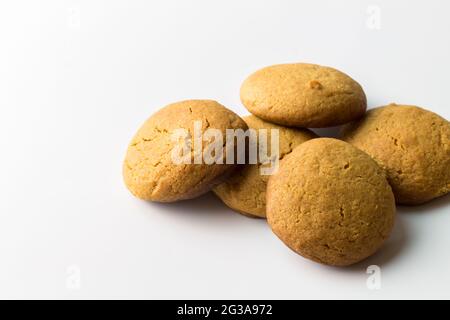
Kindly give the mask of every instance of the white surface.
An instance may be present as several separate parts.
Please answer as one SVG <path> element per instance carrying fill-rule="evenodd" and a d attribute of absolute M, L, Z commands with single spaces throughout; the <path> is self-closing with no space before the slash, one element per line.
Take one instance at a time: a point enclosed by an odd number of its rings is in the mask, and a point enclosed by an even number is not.
<path fill-rule="evenodd" d="M 345 269 L 330 268 L 307 261 L 288 250 L 270 231 L 264 221 L 249 219 L 234 213 L 210 195 L 191 201 L 169 205 L 151 204 L 134 199 L 124 187 L 121 178 L 121 164 L 129 139 L 148 116 L 165 104 L 187 98 L 213 98 L 241 114 L 247 114 L 239 100 L 239 88 L 243 79 L 258 68 L 275 63 L 303 61 L 333 66 L 347 72 L 361 83 L 367 92 L 370 106 L 395 102 L 421 105 L 450 119 L 448 96 L 450 43 L 448 39 L 450 5 L 448 1 L 349 1 L 230 1 L 66 1 L 2 1 L 0 5 L 0 258 L 0 298 L 420 298 L 450 298 L 450 249 L 450 204 L 448 196 L 423 207 L 400 209 L 396 232 L 383 251 L 357 266 Z M 381 266 L 381 290 L 368 290 L 366 267 L 372 264 Z M 380 30 L 368 23 L 371 4 L 381 9 Z"/>

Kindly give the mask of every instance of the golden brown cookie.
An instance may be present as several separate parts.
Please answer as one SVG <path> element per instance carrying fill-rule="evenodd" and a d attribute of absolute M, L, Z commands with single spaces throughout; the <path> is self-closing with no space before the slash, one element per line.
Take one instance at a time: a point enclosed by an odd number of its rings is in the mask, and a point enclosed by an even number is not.
<path fill-rule="evenodd" d="M 387 173 L 388 179 L 393 189 L 397 203 L 411 205 L 421 204 L 446 194 L 450 192 L 450 125 L 448 121 L 434 113 L 415 106 L 399 105 L 392 104 L 387 106 L 373 109 L 368 112 L 365 118 L 345 126 L 342 133 L 342 138 L 372 156 Z"/>
<path fill-rule="evenodd" d="M 321 138 L 307 141 L 296 148 L 281 164 L 279 171 L 269 179 L 267 190 L 267 219 L 274 233 L 290 248 L 301 255 L 314 261 L 329 265 L 342 266 L 351 265 L 364 259 L 376 252 L 388 237 L 393 227 L 395 216 L 395 205 L 393 193 L 386 179 L 384 171 L 368 155 L 349 144 L 339 140 L 328 138 Z"/>
<path fill-rule="evenodd" d="M 250 164 L 232 174 L 225 182 L 216 186 L 213 190 L 216 195 L 226 204 L 231 208 L 245 215 L 256 217 L 265 218 L 266 214 L 266 188 L 269 175 L 265 175 L 261 174 L 261 163 L 257 164 Z M 252 115 L 243 118 L 250 129 L 257 131 L 261 129 L 266 129 L 268 134 L 267 141 L 271 141 L 271 130 L 278 130 L 279 140 L 279 159 L 281 160 L 297 146 L 306 141 L 317 137 L 314 133 L 306 129 L 289 128 L 277 125 L 267 122 Z"/>
<path fill-rule="evenodd" d="M 225 136 L 226 129 L 241 129 L 246 130 L 247 126 L 241 118 L 234 113 L 218 103 L 210 100 L 189 100 L 168 105 L 151 116 L 139 130 L 130 143 L 123 166 L 123 175 L 127 188 L 137 197 L 147 200 L 163 202 L 169 202 L 196 197 L 208 191 L 225 175 L 230 173 L 236 166 L 235 164 L 222 164 L 216 163 L 208 164 L 201 158 L 209 144 L 204 141 L 199 149 L 195 148 L 194 144 L 197 137 L 196 132 L 205 133 L 207 129 L 218 129 Z M 191 164 L 173 162 L 173 150 L 181 143 L 174 136 L 175 130 L 186 129 L 191 138 L 192 143 L 184 159 L 190 160 Z M 200 156 L 200 163 L 193 161 Z M 199 126 L 195 132 L 195 123 Z M 224 154 L 226 147 L 222 146 Z M 200 136 L 201 141 L 205 136 Z M 180 150 L 180 155 L 184 154 Z"/>
<path fill-rule="evenodd" d="M 365 94 L 361 86 L 347 75 L 333 68 L 310 64 L 298 63 L 296 64 L 285 64 L 270 66 L 262 69 L 249 76 L 242 85 L 240 94 L 242 103 L 253 114 L 265 120 L 283 125 L 315 128 L 337 126 L 360 118 L 365 112 L 367 104 Z"/>

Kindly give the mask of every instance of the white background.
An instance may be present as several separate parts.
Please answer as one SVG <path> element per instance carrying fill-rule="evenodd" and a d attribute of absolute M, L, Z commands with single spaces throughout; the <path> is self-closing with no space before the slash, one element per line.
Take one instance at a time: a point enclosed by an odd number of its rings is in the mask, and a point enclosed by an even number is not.
<path fill-rule="evenodd" d="M 141 123 L 157 109 L 171 102 L 192 98 L 214 98 L 243 116 L 247 113 L 239 101 L 239 87 L 245 77 L 259 68 L 271 64 L 302 61 L 334 66 L 348 73 L 364 86 L 371 107 L 392 102 L 421 105 L 449 119 L 450 25 L 448 1 L 371 1 L 351 0 L 309 1 L 213 0 L 191 1 L 78 1 L 1 1 L 0 9 L 0 298 L 268 298 L 450 298 L 450 202 L 448 196 L 421 207 L 400 208 L 395 234 L 379 254 L 353 267 L 342 269 L 327 267 L 310 262 L 291 252 L 271 233 L 265 221 L 249 219 L 231 211 L 210 194 L 195 200 L 166 205 L 146 203 L 132 197 L 122 184 L 121 167 L 127 144 Z M 373 264 L 381 266 L 381 290 L 370 290 L 366 285 L 366 267 Z"/>

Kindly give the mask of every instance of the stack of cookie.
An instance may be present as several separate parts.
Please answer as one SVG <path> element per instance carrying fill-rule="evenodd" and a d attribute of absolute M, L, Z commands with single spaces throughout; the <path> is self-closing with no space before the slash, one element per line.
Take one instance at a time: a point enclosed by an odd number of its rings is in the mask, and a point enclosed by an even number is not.
<path fill-rule="evenodd" d="M 129 190 L 139 198 L 153 201 L 168 202 L 192 198 L 211 190 L 230 208 L 247 216 L 266 218 L 274 233 L 290 248 L 306 258 L 329 265 L 346 266 L 361 261 L 376 252 L 391 233 L 395 218 L 395 204 L 418 205 L 449 193 L 450 189 L 450 123 L 445 119 L 420 107 L 394 104 L 373 109 L 366 113 L 367 101 L 362 87 L 346 74 L 332 68 L 309 64 L 285 64 L 267 67 L 256 72 L 247 78 L 241 88 L 241 102 L 253 114 L 242 118 L 215 101 L 203 100 L 184 101 L 167 106 L 148 119 L 133 139 L 128 149 L 124 165 L 124 179 Z M 202 145 L 202 134 L 213 127 L 216 136 L 226 136 L 229 130 L 277 131 L 279 169 L 272 175 L 261 174 L 262 161 L 242 165 L 237 161 L 242 155 L 221 140 L 221 149 L 214 149 L 214 156 L 227 161 L 201 162 L 204 153 L 211 153 L 208 145 Z M 307 128 L 333 127 L 343 125 L 341 139 L 321 138 Z M 187 156 L 180 162 L 174 161 L 173 152 L 179 141 L 189 139 Z M 182 128 L 186 134 L 174 139 L 174 133 Z"/>

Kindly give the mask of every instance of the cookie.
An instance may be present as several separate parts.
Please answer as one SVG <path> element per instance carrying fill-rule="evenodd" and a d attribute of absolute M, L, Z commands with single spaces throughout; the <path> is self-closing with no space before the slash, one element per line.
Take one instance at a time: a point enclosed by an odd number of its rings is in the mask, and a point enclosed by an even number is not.
<path fill-rule="evenodd" d="M 283 125 L 316 128 L 337 126 L 359 118 L 365 113 L 367 104 L 365 94 L 361 86 L 347 75 L 333 68 L 310 64 L 298 63 L 296 64 L 285 64 L 270 66 L 262 69 L 249 76 L 242 85 L 240 93 L 242 104 L 253 114 L 265 120 Z"/>
<path fill-rule="evenodd" d="M 387 173 L 388 179 L 393 189 L 398 204 L 413 205 L 421 204 L 449 193 L 450 189 L 450 125 L 448 121 L 436 114 L 416 106 L 400 105 L 391 104 L 387 106 L 376 108 L 369 111 L 364 119 L 344 126 L 342 133 L 342 139 L 352 144 L 372 156 Z"/>
<path fill-rule="evenodd" d="M 248 216 L 255 217 L 265 218 L 266 214 L 266 188 L 269 175 L 265 175 L 261 173 L 261 163 L 249 164 L 242 169 L 235 172 L 223 183 L 216 186 L 213 190 L 216 195 L 227 205 L 236 211 Z M 271 141 L 271 130 L 278 130 L 279 144 L 279 157 L 280 161 L 297 146 L 306 141 L 317 137 L 314 133 L 306 129 L 289 128 L 277 125 L 267 122 L 252 115 L 243 118 L 250 129 L 255 129 L 255 133 L 262 129 L 267 129 L 267 141 Z"/>
<path fill-rule="evenodd" d="M 347 266 L 363 260 L 377 251 L 390 234 L 395 220 L 395 203 L 393 194 L 382 169 L 365 153 L 345 142 L 329 138 L 320 138 L 308 141 L 297 147 L 281 164 L 279 171 L 269 179 L 267 190 L 267 220 L 274 233 L 290 248 L 304 257 L 323 264 L 338 266 Z"/>
<path fill-rule="evenodd" d="M 123 167 L 123 176 L 126 185 L 133 195 L 142 199 L 161 202 L 170 202 L 193 198 L 207 192 L 224 176 L 231 173 L 236 167 L 236 161 L 220 163 L 208 163 L 201 158 L 210 144 L 203 142 L 196 147 L 196 141 L 203 140 L 205 132 L 209 129 L 217 129 L 224 137 L 227 129 L 238 129 L 247 130 L 247 125 L 240 117 L 217 102 L 209 100 L 189 100 L 168 105 L 151 116 L 143 125 L 132 140 L 128 148 Z M 181 131 L 189 134 L 182 139 L 191 138 L 191 143 L 185 154 L 181 153 L 183 162 L 174 161 L 174 150 L 180 149 L 180 141 L 173 136 Z M 226 146 L 219 145 L 226 157 Z M 184 141 L 182 146 L 189 145 Z M 202 136 L 196 135 L 197 130 Z"/>

